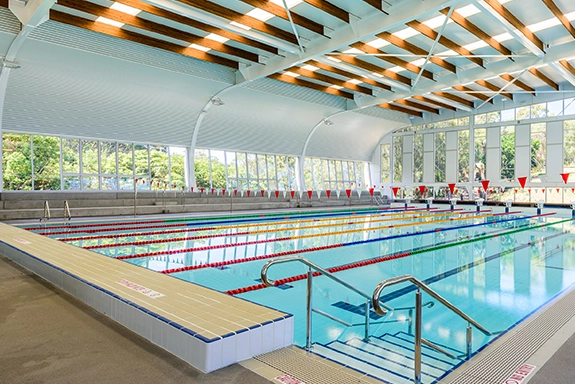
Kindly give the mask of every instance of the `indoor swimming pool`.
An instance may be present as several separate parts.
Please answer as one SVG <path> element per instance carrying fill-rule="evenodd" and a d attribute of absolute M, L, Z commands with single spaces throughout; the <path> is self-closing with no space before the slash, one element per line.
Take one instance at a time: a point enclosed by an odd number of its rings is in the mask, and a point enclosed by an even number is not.
<path fill-rule="evenodd" d="M 304 257 L 370 296 L 380 281 L 406 274 L 413 275 L 491 332 L 497 334 L 506 331 L 575 283 L 575 238 L 572 220 L 549 213 L 542 215 L 529 215 L 519 211 L 505 213 L 488 210 L 410 207 L 317 211 L 225 216 L 78 222 L 22 227 L 46 236 L 111 257 L 292 314 L 295 319 L 294 344 L 306 346 L 306 266 L 297 262 L 274 265 L 269 269 L 269 278 L 278 281 L 275 287 L 265 287 L 260 275 L 263 265 L 270 260 L 291 255 Z M 392 382 L 410 382 L 413 362 L 413 313 L 415 286 L 405 283 L 387 288 L 382 292 L 381 301 L 395 310 L 382 317 L 370 310 L 369 342 L 365 341 L 365 298 L 326 277 L 316 276 L 313 280 L 312 306 L 320 313 L 313 313 L 312 330 L 313 351 L 375 377 Z M 423 297 L 423 337 L 451 353 L 452 358 L 429 348 L 423 352 L 423 382 L 434 382 L 463 361 L 467 346 L 466 322 L 424 292 Z M 472 348 L 473 354 L 496 338 L 473 329 Z M 380 359 L 388 359 L 392 365 L 384 366 Z"/>

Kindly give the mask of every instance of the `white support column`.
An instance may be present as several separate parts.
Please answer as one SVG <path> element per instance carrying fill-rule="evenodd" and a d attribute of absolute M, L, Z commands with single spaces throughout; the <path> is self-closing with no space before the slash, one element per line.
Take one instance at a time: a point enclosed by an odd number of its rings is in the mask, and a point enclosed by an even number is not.
<path fill-rule="evenodd" d="M 457 176 L 458 166 L 457 161 L 458 131 L 447 131 L 446 134 L 446 171 L 445 169 L 446 182 L 451 183 L 457 183 Z"/>
<path fill-rule="evenodd" d="M 546 179 L 548 183 L 563 183 L 562 179 L 560 175 L 563 171 L 563 121 L 549 121 L 547 124 L 546 136 L 547 146 L 546 151 L 547 157 L 546 161 L 547 175 Z"/>
<path fill-rule="evenodd" d="M 475 128 L 474 119 L 474 115 L 470 115 L 469 138 L 469 179 L 470 187 L 469 192 L 471 197 L 472 193 L 475 177 L 475 172 L 474 174 L 475 168 L 475 136 L 474 132 Z"/>
<path fill-rule="evenodd" d="M 423 182 L 426 183 L 433 183 L 435 180 L 434 166 L 435 160 L 435 137 L 434 133 L 427 133 L 423 135 L 424 139 L 424 150 L 423 159 L 424 163 Z"/>
<path fill-rule="evenodd" d="M 306 188 L 304 176 L 304 156 L 298 156 L 300 157 L 296 157 L 296 184 L 297 188 L 301 191 L 306 190 Z"/>
<path fill-rule="evenodd" d="M 521 177 L 528 177 L 529 181 L 530 171 L 530 125 L 526 124 L 516 125 L 515 136 L 515 174 L 516 178 Z"/>
<path fill-rule="evenodd" d="M 486 131 L 486 143 L 487 141 L 486 150 L 486 176 L 487 180 L 491 180 L 493 182 L 499 181 L 501 173 L 501 148 L 500 150 L 501 144 L 501 131 L 500 127 L 489 127 Z"/>
<path fill-rule="evenodd" d="M 194 157 L 194 152 L 191 147 L 186 147 L 185 160 L 185 183 L 188 190 L 191 186 L 195 186 L 195 180 Z"/>
<path fill-rule="evenodd" d="M 402 168 L 402 182 L 405 184 L 411 184 L 413 181 L 413 149 L 414 135 L 407 135 L 403 137 L 403 145 Z"/>

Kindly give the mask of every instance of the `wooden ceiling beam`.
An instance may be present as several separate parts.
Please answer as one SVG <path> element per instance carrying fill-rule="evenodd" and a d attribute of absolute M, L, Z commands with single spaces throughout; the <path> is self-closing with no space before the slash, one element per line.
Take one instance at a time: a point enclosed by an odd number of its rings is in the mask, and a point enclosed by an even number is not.
<path fill-rule="evenodd" d="M 51 20 L 67 24 L 85 29 L 149 46 L 180 54 L 185 56 L 226 66 L 235 69 L 239 69 L 239 64 L 232 60 L 221 57 L 205 52 L 191 48 L 182 46 L 121 29 L 116 27 L 75 16 L 55 10 L 50 10 L 50 17 Z"/>
<path fill-rule="evenodd" d="M 559 91 L 559 86 L 552 80 L 551 79 L 536 68 L 533 67 L 529 69 L 530 73 L 547 84 L 548 85 L 557 91 Z"/>
<path fill-rule="evenodd" d="M 503 55 L 507 56 L 511 56 L 512 52 L 492 37 L 487 34 L 474 24 L 470 22 L 465 18 L 456 12 L 452 12 L 450 19 L 478 38 L 483 41 Z M 446 8 L 439 11 L 443 14 L 447 16 L 449 13 L 449 8 Z"/>
<path fill-rule="evenodd" d="M 381 103 L 383 104 L 378 104 L 379 107 L 411 115 L 423 118 L 423 113 L 418 111 L 410 110 L 412 109 L 405 108 L 389 103 Z"/>
<path fill-rule="evenodd" d="M 352 100 L 354 99 L 354 94 L 350 93 L 337 89 L 327 86 L 325 86 L 315 83 L 291 76 L 284 74 L 273 74 L 268 76 L 269 78 L 281 81 L 287 83 L 300 86 L 311 89 L 338 96 L 346 98 Z"/>
<path fill-rule="evenodd" d="M 383 10 L 382 5 L 382 0 L 363 0 L 363 1 L 371 6 L 376 9 L 377 9 L 382 12 L 389 15 L 389 13 Z"/>
<path fill-rule="evenodd" d="M 467 94 L 470 96 L 489 103 L 493 104 L 493 100 L 488 96 L 468 87 L 460 85 L 456 86 L 453 86 L 453 90 L 454 89 Z"/>
<path fill-rule="evenodd" d="M 440 36 L 438 42 L 438 43 L 451 50 L 463 56 L 466 56 L 467 59 L 484 68 L 486 68 L 482 58 L 476 57 L 468 57 L 473 55 L 473 53 L 456 43 L 449 39 L 444 36 Z M 430 39 L 435 41 L 438 37 L 438 33 L 434 30 L 426 25 L 415 20 L 412 21 L 405 24 L 410 27 L 419 32 Z"/>
<path fill-rule="evenodd" d="M 289 22 L 290 19 L 284 7 L 278 5 L 266 0 L 240 0 L 243 2 L 272 14 L 285 20 Z M 318 34 L 325 35 L 323 25 L 300 15 L 290 10 L 290 14 L 294 23 L 295 24 L 314 32 Z"/>
<path fill-rule="evenodd" d="M 448 104 L 442 103 L 433 99 L 431 99 L 418 95 L 414 96 L 411 97 L 415 99 L 429 104 L 430 104 L 441 107 L 441 108 L 448 109 L 453 111 L 457 111 L 457 108 L 453 106 Z"/>
<path fill-rule="evenodd" d="M 260 32 L 273 36 L 279 39 L 295 45 L 298 44 L 297 39 L 293 34 L 284 30 L 265 23 L 253 17 L 245 15 L 209 1 L 203 0 L 179 0 L 180 2 L 203 11 L 249 27 Z"/>
<path fill-rule="evenodd" d="M 475 83 L 482 87 L 486 88 L 496 93 L 498 93 L 512 101 L 513 101 L 513 96 L 511 93 L 507 92 L 500 92 L 501 88 L 496 85 L 485 80 L 477 80 L 479 81 L 475 81 Z"/>
<path fill-rule="evenodd" d="M 316 80 L 333 85 L 336 85 L 347 89 L 353 91 L 373 96 L 373 91 L 369 88 L 363 87 L 347 81 L 339 79 L 319 73 L 302 68 L 298 67 L 292 67 L 285 70 L 301 75 L 308 78 Z"/>
<path fill-rule="evenodd" d="M 406 85 L 411 86 L 411 79 L 407 77 L 398 74 L 394 72 L 380 67 L 354 57 L 349 56 L 344 54 L 336 57 L 341 61 L 346 63 L 363 69 L 373 73 L 377 73 L 392 80 L 397 81 Z"/>
<path fill-rule="evenodd" d="M 526 91 L 527 92 L 534 94 L 535 90 L 531 87 L 525 83 L 519 80 L 518 80 L 509 74 L 503 74 L 499 76 L 504 80 L 508 82 L 513 82 L 512 85 L 516 86 Z"/>
<path fill-rule="evenodd" d="M 571 75 L 575 77 L 575 68 L 566 60 L 559 60 L 559 62 Z"/>
<path fill-rule="evenodd" d="M 420 74 L 421 68 L 404 60 L 398 58 L 393 56 L 382 56 L 384 57 L 375 56 L 377 58 L 401 67 L 416 74 Z M 387 55 L 387 53 L 362 42 L 357 42 L 350 45 L 351 47 L 359 50 L 366 53 L 371 54 L 382 54 Z M 433 73 L 427 70 L 423 70 L 422 76 L 432 80 L 434 80 Z"/>
<path fill-rule="evenodd" d="M 416 55 L 427 56 L 428 52 L 425 50 L 410 43 L 405 40 L 391 34 L 392 33 L 384 32 L 376 35 L 376 36 L 408 52 L 412 53 Z M 439 57 L 431 56 L 429 61 L 453 73 L 456 73 L 456 66 L 450 63 Z"/>
<path fill-rule="evenodd" d="M 9 8 L 9 0 L 0 0 L 0 7 Z"/>
<path fill-rule="evenodd" d="M 558 18 L 563 25 L 568 31 L 572 36 L 574 39 L 575 37 L 575 29 L 565 15 L 554 2 L 553 0 L 542 0 L 542 1 L 548 8 L 553 14 L 554 16 Z"/>
<path fill-rule="evenodd" d="M 516 17 L 506 8 L 497 0 L 482 0 L 486 3 L 499 15 L 506 21 L 514 28 L 518 30 L 528 41 L 536 47 L 539 51 L 544 52 L 545 46 L 543 42 L 532 32 Z M 528 42 L 522 41 L 525 43 L 529 44 Z"/>
<path fill-rule="evenodd" d="M 345 22 L 346 23 L 350 23 L 350 17 L 348 12 L 324 0 L 304 0 L 304 2 L 320 10 Z"/>
<path fill-rule="evenodd" d="M 117 2 L 143 11 L 144 12 L 163 18 L 197 29 L 212 33 L 237 42 L 264 51 L 277 55 L 279 54 L 278 48 L 266 44 L 241 35 L 234 32 L 228 31 L 178 14 L 152 5 L 139 0 L 114 0 Z"/>
<path fill-rule="evenodd" d="M 383 83 L 379 83 L 372 79 L 368 78 L 346 71 L 340 69 L 324 63 L 313 60 L 311 60 L 305 63 L 314 66 L 326 71 L 345 77 L 352 79 L 358 80 L 370 85 L 384 89 L 390 91 L 392 90 L 392 87 L 388 85 Z"/>
<path fill-rule="evenodd" d="M 439 110 L 422 104 L 416 103 L 412 101 L 404 99 L 399 99 L 401 100 L 396 100 L 392 102 L 408 106 L 409 107 L 428 112 L 439 115 Z"/>
<path fill-rule="evenodd" d="M 433 92 L 434 95 L 453 101 L 457 103 L 473 109 L 474 108 L 474 104 L 473 102 L 466 99 L 460 97 L 451 93 L 445 92 L 439 91 L 441 92 Z"/>
<path fill-rule="evenodd" d="M 184 41 L 190 44 L 195 44 L 253 62 L 259 63 L 259 55 L 215 41 L 173 28 L 116 10 L 85 1 L 81 2 L 74 0 L 59 0 L 58 4 L 65 7 L 94 15 L 94 16 L 103 17 L 141 29 Z"/>

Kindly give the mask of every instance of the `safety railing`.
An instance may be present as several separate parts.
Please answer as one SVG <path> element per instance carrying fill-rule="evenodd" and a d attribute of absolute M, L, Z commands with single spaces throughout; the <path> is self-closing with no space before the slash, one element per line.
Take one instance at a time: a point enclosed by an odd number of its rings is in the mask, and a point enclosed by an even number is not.
<path fill-rule="evenodd" d="M 64 223 L 69 223 L 71 220 L 71 215 L 67 199 L 64 203 L 63 213 Z"/>
<path fill-rule="evenodd" d="M 384 280 L 377 285 L 372 296 L 372 302 L 373 310 L 378 314 L 382 316 L 386 315 L 389 311 L 387 306 L 381 304 L 380 298 L 382 291 L 387 287 L 406 282 L 410 282 L 417 287 L 415 306 L 415 354 L 414 383 L 421 384 L 421 353 L 422 343 L 449 356 L 454 357 L 451 353 L 422 338 L 422 331 L 421 327 L 422 319 L 422 295 L 421 290 L 425 292 L 448 308 L 468 323 L 467 327 L 466 348 L 466 354 L 468 359 L 471 355 L 472 343 L 472 330 L 471 326 L 473 326 L 485 335 L 490 337 L 501 332 L 490 332 L 476 321 L 462 311 L 418 279 L 411 275 L 404 275 L 389 279 Z"/>
<path fill-rule="evenodd" d="M 370 317 L 370 304 L 372 303 L 373 297 L 329 272 L 323 268 L 304 258 L 297 256 L 269 260 L 262 268 L 261 273 L 261 280 L 266 286 L 274 286 L 274 280 L 270 280 L 267 275 L 269 269 L 272 265 L 291 262 L 299 262 L 308 266 L 307 279 L 306 334 L 306 348 L 309 352 L 312 342 L 312 312 L 320 314 L 347 326 L 353 326 L 353 325 L 332 315 L 317 309 L 313 308 L 312 301 L 313 275 L 313 269 L 322 275 L 336 282 L 366 299 L 365 306 L 364 337 L 365 341 L 369 339 Z M 382 303 L 381 306 L 378 302 L 378 308 L 385 308 L 386 313 L 395 310 L 391 307 Z"/>
<path fill-rule="evenodd" d="M 44 203 L 43 216 L 44 217 L 40 218 L 40 222 L 42 222 L 47 223 L 48 219 L 49 221 L 51 217 L 49 205 L 48 201 L 46 200 Z"/>

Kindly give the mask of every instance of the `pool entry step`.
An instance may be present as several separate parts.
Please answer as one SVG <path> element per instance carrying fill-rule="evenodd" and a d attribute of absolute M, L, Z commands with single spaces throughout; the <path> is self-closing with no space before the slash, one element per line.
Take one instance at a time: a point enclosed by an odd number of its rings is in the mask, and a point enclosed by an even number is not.
<path fill-rule="evenodd" d="M 385 334 L 379 337 L 371 337 L 368 343 L 359 338 L 353 338 L 344 342 L 334 341 L 324 345 L 316 343 L 312 349 L 314 353 L 376 378 L 392 384 L 413 384 L 414 370 L 414 336 L 404 332 L 399 332 L 395 334 Z M 463 361 L 462 359 L 454 359 L 426 346 L 422 346 L 422 383 L 427 384 L 433 383 Z M 443 346 L 442 347 L 455 355 L 459 356 L 465 353 Z"/>

